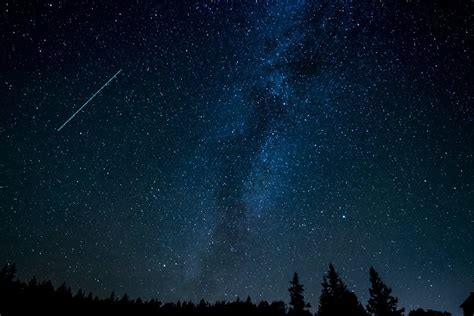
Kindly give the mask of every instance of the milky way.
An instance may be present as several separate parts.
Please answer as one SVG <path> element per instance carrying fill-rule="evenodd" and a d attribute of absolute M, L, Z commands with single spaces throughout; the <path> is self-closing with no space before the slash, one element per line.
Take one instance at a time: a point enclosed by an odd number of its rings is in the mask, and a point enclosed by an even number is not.
<path fill-rule="evenodd" d="M 83 0 L 72 3 L 54 2 L 24 6 L 8 1 L 2 6 L 4 21 L 0 23 L 2 117 L 1 122 L 0 260 L 16 262 L 21 277 L 38 277 L 107 295 L 112 291 L 167 301 L 204 298 L 212 300 L 251 296 L 255 300 L 287 299 L 288 281 L 296 270 L 300 275 L 308 302 L 316 306 L 323 274 L 331 261 L 363 302 L 368 297 L 368 267 L 374 266 L 408 310 L 420 306 L 459 313 L 458 306 L 472 288 L 474 252 L 473 148 L 474 138 L 472 99 L 472 4 L 371 1 L 222 1 L 186 3 L 137 1 L 132 4 L 109 4 Z M 123 69 L 119 77 L 58 134 L 55 129 L 119 69 Z"/>

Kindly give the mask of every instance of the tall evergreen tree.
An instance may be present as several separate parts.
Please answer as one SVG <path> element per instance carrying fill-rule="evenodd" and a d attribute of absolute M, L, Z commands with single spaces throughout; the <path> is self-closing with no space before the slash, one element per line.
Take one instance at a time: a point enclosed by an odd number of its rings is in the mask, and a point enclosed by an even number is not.
<path fill-rule="evenodd" d="M 79 302 L 81 302 L 85 299 L 85 295 L 83 291 L 81 290 L 83 289 L 79 289 L 77 293 L 74 297 L 75 300 Z"/>
<path fill-rule="evenodd" d="M 116 294 L 115 296 L 115 291 L 112 291 L 110 296 L 108 300 L 110 303 L 116 303 L 117 299 Z"/>
<path fill-rule="evenodd" d="M 128 304 L 130 300 L 128 295 L 129 294 L 125 293 L 120 300 L 120 304 Z"/>
<path fill-rule="evenodd" d="M 370 269 L 370 277 L 371 287 L 369 290 L 370 297 L 367 306 L 367 310 L 370 315 L 377 316 L 399 316 L 403 315 L 404 309 L 397 309 L 398 299 L 391 295 L 392 290 L 382 281 L 378 274 L 372 266 Z"/>
<path fill-rule="evenodd" d="M 71 299 L 72 297 L 72 293 L 71 288 L 67 286 L 65 282 L 64 282 L 56 289 L 55 293 L 56 297 L 63 302 L 65 302 Z"/>
<path fill-rule="evenodd" d="M 7 263 L 8 264 L 5 264 L 0 272 L 0 281 L 2 282 L 9 283 L 13 283 L 16 277 L 16 265 Z"/>
<path fill-rule="evenodd" d="M 349 291 L 332 264 L 330 264 L 329 269 L 323 279 L 322 288 L 322 292 L 320 298 L 318 312 L 318 316 L 365 316 L 366 313 L 363 307 L 359 302 L 355 294 Z"/>
<path fill-rule="evenodd" d="M 303 297 L 304 288 L 302 284 L 300 284 L 298 274 L 294 273 L 293 279 L 290 282 L 291 286 L 288 290 L 290 294 L 290 305 L 289 314 L 294 315 L 307 315 L 311 313 L 305 308 L 310 307 L 310 305 L 305 303 L 304 296 Z"/>

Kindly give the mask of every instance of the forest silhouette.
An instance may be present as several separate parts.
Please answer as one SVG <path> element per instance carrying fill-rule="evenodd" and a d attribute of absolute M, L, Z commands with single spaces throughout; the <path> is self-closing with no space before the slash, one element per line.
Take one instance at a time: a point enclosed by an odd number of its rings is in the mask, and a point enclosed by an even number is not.
<path fill-rule="evenodd" d="M 51 281 L 44 281 L 40 282 L 34 277 L 27 282 L 19 281 L 16 276 L 16 264 L 5 264 L 0 273 L 0 315 L 26 315 L 32 312 L 47 315 L 216 315 L 309 316 L 404 316 L 404 309 L 398 309 L 398 299 L 391 294 L 392 290 L 384 283 L 374 268 L 370 268 L 370 279 L 369 300 L 364 307 L 354 293 L 348 289 L 331 263 L 323 278 L 322 289 L 317 308 L 314 314 L 310 311 L 311 305 L 304 299 L 304 286 L 300 283 L 298 274 L 295 272 L 288 289 L 290 300 L 288 305 L 282 301 L 266 302 L 268 301 L 254 302 L 248 296 L 246 300 L 220 301 L 211 304 L 203 299 L 198 303 L 189 302 L 163 303 L 156 299 L 144 300 L 140 298 L 132 299 L 126 294 L 118 298 L 114 292 L 107 298 L 100 298 L 90 292 L 86 293 L 81 288 L 74 294 L 70 287 L 63 283 L 55 289 Z M 447 316 L 452 314 L 445 312 L 419 309 L 409 312 L 408 316 Z"/>

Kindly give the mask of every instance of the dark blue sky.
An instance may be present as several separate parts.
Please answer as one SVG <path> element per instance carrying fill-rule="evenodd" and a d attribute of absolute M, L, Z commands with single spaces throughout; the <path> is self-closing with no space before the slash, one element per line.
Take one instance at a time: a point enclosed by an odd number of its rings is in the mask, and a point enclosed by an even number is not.
<path fill-rule="evenodd" d="M 0 135 L 0 261 L 16 262 L 21 276 L 64 282 L 104 295 L 127 292 L 130 296 L 156 297 L 164 301 L 205 298 L 211 300 L 250 296 L 254 299 L 287 299 L 288 281 L 295 270 L 300 273 L 309 303 L 317 306 L 322 276 L 332 261 L 348 285 L 365 302 L 368 295 L 368 268 L 373 264 L 405 308 L 425 307 L 459 313 L 459 305 L 473 288 L 474 127 L 472 58 L 473 6 L 471 2 L 371 1 L 183 1 L 136 1 L 125 3 L 82 1 L 33 2 L 26 5 L 11 0 L 3 3 L 0 24 L 0 101 L 2 105 Z M 60 131 L 56 130 L 120 68 L 122 72 Z"/>

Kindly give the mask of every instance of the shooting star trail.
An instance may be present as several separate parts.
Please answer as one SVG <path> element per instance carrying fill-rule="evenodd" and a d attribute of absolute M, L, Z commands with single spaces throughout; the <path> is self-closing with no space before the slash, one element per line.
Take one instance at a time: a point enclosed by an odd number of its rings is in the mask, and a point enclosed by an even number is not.
<path fill-rule="evenodd" d="M 57 132 L 61 131 L 76 115 L 96 96 L 100 93 L 102 89 L 106 87 L 113 79 L 115 79 L 122 70 L 121 68 L 120 70 L 111 77 L 106 83 L 89 98 L 76 112 L 57 129 Z"/>

